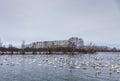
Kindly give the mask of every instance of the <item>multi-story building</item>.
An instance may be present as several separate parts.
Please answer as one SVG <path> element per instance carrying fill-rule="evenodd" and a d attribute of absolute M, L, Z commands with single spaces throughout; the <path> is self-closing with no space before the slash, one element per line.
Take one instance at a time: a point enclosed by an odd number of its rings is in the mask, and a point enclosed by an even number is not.
<path fill-rule="evenodd" d="M 71 47 L 80 48 L 84 46 L 84 40 L 83 42 L 82 38 L 74 37 L 72 37 L 67 40 L 62 40 L 50 41 L 46 41 L 34 42 L 30 44 L 26 45 L 26 47 L 31 48 L 52 48 L 65 47 Z"/>

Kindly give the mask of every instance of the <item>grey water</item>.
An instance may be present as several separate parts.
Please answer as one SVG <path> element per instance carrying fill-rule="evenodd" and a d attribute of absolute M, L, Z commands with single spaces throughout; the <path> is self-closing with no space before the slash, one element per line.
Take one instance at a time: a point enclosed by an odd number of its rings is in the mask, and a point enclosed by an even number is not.
<path fill-rule="evenodd" d="M 120 81 L 120 53 L 118 52 L 107 52 L 103 53 L 99 52 L 100 53 L 92 54 L 85 54 L 67 55 L 68 54 L 60 55 L 0 55 L 0 81 Z"/>

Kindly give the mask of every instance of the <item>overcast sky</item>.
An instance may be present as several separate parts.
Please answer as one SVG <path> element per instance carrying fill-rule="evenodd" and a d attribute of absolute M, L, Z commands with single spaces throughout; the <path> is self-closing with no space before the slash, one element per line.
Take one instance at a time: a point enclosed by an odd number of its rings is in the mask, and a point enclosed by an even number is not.
<path fill-rule="evenodd" d="M 0 37 L 3 43 L 6 45 L 10 43 L 16 46 L 22 45 L 21 44 L 22 40 L 25 40 L 27 44 L 28 43 L 35 41 L 48 40 L 56 40 L 58 39 L 63 40 L 73 36 L 83 38 L 86 44 L 90 42 L 92 42 L 99 45 L 106 45 L 119 46 L 120 48 L 120 35 L 119 37 L 120 31 L 120 0 L 0 0 Z"/>

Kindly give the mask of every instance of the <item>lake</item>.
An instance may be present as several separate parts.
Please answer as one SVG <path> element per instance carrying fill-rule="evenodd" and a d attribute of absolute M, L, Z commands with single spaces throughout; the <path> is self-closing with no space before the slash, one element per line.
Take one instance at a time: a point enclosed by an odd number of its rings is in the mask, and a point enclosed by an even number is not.
<path fill-rule="evenodd" d="M 92 54 L 85 54 L 67 55 L 68 54 L 60 55 L 0 55 L 0 81 L 120 81 L 120 53 L 118 52 L 98 52 L 100 53 Z"/>

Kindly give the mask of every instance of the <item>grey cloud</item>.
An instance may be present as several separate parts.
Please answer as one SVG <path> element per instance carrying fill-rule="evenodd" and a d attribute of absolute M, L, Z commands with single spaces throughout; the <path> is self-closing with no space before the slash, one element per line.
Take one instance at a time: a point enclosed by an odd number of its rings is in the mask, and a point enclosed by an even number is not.
<path fill-rule="evenodd" d="M 66 39 L 72 36 L 75 36 L 82 37 L 85 41 L 87 43 L 91 41 L 97 44 L 99 44 L 103 43 L 106 45 L 116 43 L 119 45 L 120 40 L 118 37 L 119 32 L 120 28 L 120 8 L 119 6 L 120 2 L 117 0 L 68 0 L 0 0 L 0 38 L 7 43 L 11 42 L 12 43 L 16 45 L 17 45 L 22 42 L 19 41 L 25 40 L 29 43 L 30 42 L 42 40 L 49 40 L 62 39 Z M 109 43 L 107 42 L 110 41 Z"/>

